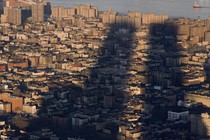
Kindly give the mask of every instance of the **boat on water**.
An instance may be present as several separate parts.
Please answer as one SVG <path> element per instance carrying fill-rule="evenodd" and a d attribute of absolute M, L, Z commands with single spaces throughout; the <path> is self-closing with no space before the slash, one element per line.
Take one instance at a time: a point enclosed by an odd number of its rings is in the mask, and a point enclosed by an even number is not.
<path fill-rule="evenodd" d="M 194 8 L 200 8 L 200 5 L 196 2 L 194 2 L 193 7 Z"/>

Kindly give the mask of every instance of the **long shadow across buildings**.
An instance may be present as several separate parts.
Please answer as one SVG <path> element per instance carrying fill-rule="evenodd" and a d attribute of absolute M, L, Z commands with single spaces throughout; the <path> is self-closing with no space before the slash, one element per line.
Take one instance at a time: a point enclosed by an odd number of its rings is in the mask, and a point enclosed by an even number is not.
<path fill-rule="evenodd" d="M 41 117 L 43 121 L 40 121 L 40 119 L 35 119 L 30 122 L 31 130 L 37 129 L 35 124 L 39 123 L 43 123 L 43 127 L 51 127 L 57 132 L 58 136 L 67 137 L 79 137 L 92 140 L 105 139 L 117 139 L 118 128 L 120 123 L 120 118 L 124 111 L 127 106 L 126 104 L 130 99 L 128 87 L 129 77 L 133 75 L 129 72 L 130 67 L 132 52 L 135 47 L 135 41 L 134 35 L 136 31 L 135 27 L 127 22 L 118 23 L 107 25 L 104 29 L 104 36 L 100 40 L 99 47 L 92 49 L 86 47 L 87 51 L 92 52 L 90 57 L 93 61 L 92 62 L 93 65 L 88 69 L 83 70 L 81 73 L 75 76 L 76 79 L 80 79 L 82 84 L 74 84 L 71 86 L 65 87 L 61 84 L 61 88 L 56 89 L 52 92 L 60 91 L 59 92 L 63 89 L 69 89 L 68 96 L 70 107 L 66 110 L 60 110 L 64 114 L 51 115 L 45 111 L 49 108 L 42 107 L 38 114 L 48 114 L 50 120 L 56 123 L 57 118 L 69 118 L 69 114 L 71 119 L 72 120 L 66 120 L 66 124 L 58 124 L 53 126 L 48 122 L 46 117 Z M 67 124 L 72 124 L 68 126 Z"/>
<path fill-rule="evenodd" d="M 177 41 L 177 27 L 175 23 L 170 21 L 160 24 L 141 25 L 141 28 L 136 28 L 128 22 L 119 23 L 107 25 L 104 31 L 105 36 L 100 41 L 102 42 L 99 47 L 88 51 L 92 51 L 93 65 L 88 69 L 84 70 L 79 74 L 75 76 L 81 78 L 83 82 L 80 86 L 76 85 L 69 86 L 69 98 L 70 106 L 68 110 L 64 111 L 64 114 L 70 114 L 71 122 L 72 125 L 69 129 L 63 128 L 56 129 L 60 135 L 74 137 L 83 137 L 87 139 L 140 139 L 190 139 L 190 126 L 188 121 L 179 121 L 174 123 L 173 118 L 168 118 L 168 111 L 172 111 L 183 110 L 176 105 L 177 101 L 184 98 L 183 91 L 189 89 L 189 84 L 185 78 L 192 76 L 185 71 L 188 69 L 187 58 L 187 52 Z M 51 121 L 56 117 L 50 117 Z"/>
<path fill-rule="evenodd" d="M 202 86 L 206 84 L 206 80 L 192 80 L 194 79 L 198 79 L 198 77 L 205 77 L 206 73 L 201 65 L 196 63 L 191 63 L 190 58 L 191 55 L 189 55 L 191 46 L 187 48 L 182 41 L 179 27 L 175 20 L 169 20 L 162 24 L 151 24 L 149 29 L 150 35 L 149 33 L 150 48 L 147 50 L 149 54 L 147 62 L 147 70 L 148 82 L 146 86 L 145 100 L 145 104 L 144 109 L 152 114 L 151 118 L 144 121 L 150 126 L 155 126 L 149 129 L 149 136 L 145 135 L 145 139 L 154 139 L 158 138 L 165 139 L 199 139 L 204 136 L 208 136 L 208 120 L 207 122 L 208 115 L 203 115 L 200 117 L 194 114 L 199 114 L 205 112 L 209 112 L 208 107 L 193 107 L 188 108 L 184 105 L 178 104 L 181 100 L 186 102 L 188 94 L 192 92 L 200 92 L 200 90 L 207 89 Z M 184 112 L 189 110 L 189 117 L 173 118 L 172 112 Z M 168 131 L 157 131 L 157 129 L 162 130 L 168 129 Z"/>
<path fill-rule="evenodd" d="M 82 105 L 82 113 L 89 112 L 87 113 L 99 114 L 100 119 L 96 121 L 103 122 L 104 128 L 111 132 L 111 137 L 107 137 L 104 135 L 99 134 L 98 137 L 93 136 L 92 138 L 88 137 L 88 139 L 108 139 L 106 138 L 116 139 L 116 135 L 118 131 L 119 117 L 125 107 L 126 106 L 122 104 L 125 103 L 125 97 L 129 96 L 128 88 L 129 70 L 132 52 L 133 50 L 135 41 L 134 34 L 136 30 L 134 26 L 126 22 L 122 23 L 110 24 L 105 31 L 106 37 L 103 41 L 102 45 L 97 52 L 98 54 L 96 64 L 90 69 L 85 72 L 86 76 L 85 84 L 82 88 L 82 95 L 81 99 Z"/>
<path fill-rule="evenodd" d="M 172 119 L 168 117 L 168 111 L 173 111 L 175 112 L 182 109 L 176 106 L 177 100 L 184 98 L 181 92 L 183 87 L 184 81 L 183 81 L 185 73 L 181 71 L 186 67 L 185 63 L 186 51 L 182 47 L 178 45 L 177 40 L 177 25 L 169 20 L 164 23 L 158 24 L 153 24 L 149 25 L 149 35 L 148 39 L 149 43 L 146 53 L 148 54 L 147 59 L 145 62 L 147 67 L 147 83 L 145 86 L 146 90 L 145 97 L 144 111 L 147 113 L 152 114 L 152 116 L 144 120 L 148 126 L 154 126 L 154 128 L 147 128 L 148 134 L 144 135 L 145 139 L 158 139 L 156 138 L 165 139 L 182 139 L 184 134 L 180 134 L 181 131 L 188 131 L 189 127 L 187 121 L 184 123 L 174 123 Z M 165 131 L 160 132 L 165 129 L 169 129 L 169 131 L 163 132 Z M 157 129 L 160 131 L 159 133 Z"/>
<path fill-rule="evenodd" d="M 121 113 L 121 118 L 120 122 L 118 138 L 125 139 L 129 137 L 133 139 L 173 139 L 175 138 L 182 139 L 183 135 L 179 133 L 184 130 L 188 132 L 189 126 L 187 121 L 183 123 L 178 123 L 174 124 L 173 120 L 168 120 L 168 111 L 180 109 L 176 106 L 177 99 L 182 99 L 183 95 L 181 94 L 183 82 L 184 73 L 180 73 L 182 68 L 185 67 L 184 60 L 186 56 L 185 52 L 177 43 L 177 27 L 175 23 L 168 21 L 164 23 L 144 25 L 142 26 L 138 36 L 138 42 L 135 47 L 132 51 L 134 57 L 129 61 L 130 66 L 128 71 L 136 73 L 126 79 L 128 82 L 130 77 L 135 77 L 129 87 L 133 86 L 138 87 L 139 92 L 136 93 L 131 90 L 130 95 L 124 102 L 127 106 Z M 163 131 L 167 129 L 170 131 Z"/>
<path fill-rule="evenodd" d="M 87 78 L 84 85 L 82 95 L 82 112 L 86 112 L 88 110 L 93 113 L 93 111 L 100 115 L 100 121 L 105 122 L 103 132 L 107 130 L 111 133 L 114 139 L 123 139 L 130 138 L 134 139 L 138 138 L 151 139 L 159 138 L 164 139 L 171 139 L 175 137 L 181 138 L 186 137 L 189 131 L 189 123 L 187 122 L 176 123 L 168 121 L 168 116 L 167 112 L 171 110 L 181 110 L 176 105 L 177 99 L 182 99 L 183 96 L 180 91 L 184 90 L 183 85 L 187 84 L 184 80 L 185 73 L 181 71 L 187 66 L 185 58 L 187 57 L 186 50 L 177 44 L 177 26 L 172 22 L 168 21 L 167 23 L 159 24 L 152 24 L 144 26 L 137 30 L 137 29 L 128 23 L 110 24 L 107 36 L 99 50 L 98 59 L 95 66 L 86 74 Z M 158 133 L 156 129 L 163 130 L 167 128 L 172 130 Z M 102 140 L 105 136 L 99 136 Z M 180 133 L 181 130 L 187 133 Z M 151 126 L 156 126 L 152 128 Z"/>

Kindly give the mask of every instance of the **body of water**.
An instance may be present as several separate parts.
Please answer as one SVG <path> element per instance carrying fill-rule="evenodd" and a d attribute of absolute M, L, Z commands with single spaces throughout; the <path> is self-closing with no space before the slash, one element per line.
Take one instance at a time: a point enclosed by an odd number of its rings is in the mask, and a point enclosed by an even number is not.
<path fill-rule="evenodd" d="M 202 8 L 193 9 L 193 5 L 195 1 L 195 0 L 49 0 L 47 1 L 51 2 L 52 6 L 61 6 L 70 7 L 74 6 L 78 4 L 89 4 L 94 5 L 99 7 L 99 11 L 107 11 L 110 7 L 115 11 L 121 13 L 126 13 L 129 11 L 139 11 L 145 13 L 151 13 L 166 14 L 170 16 L 171 17 L 181 17 L 192 18 L 196 19 L 199 17 L 202 19 L 207 19 L 210 14 L 210 0 L 197 0 L 197 2 Z"/>

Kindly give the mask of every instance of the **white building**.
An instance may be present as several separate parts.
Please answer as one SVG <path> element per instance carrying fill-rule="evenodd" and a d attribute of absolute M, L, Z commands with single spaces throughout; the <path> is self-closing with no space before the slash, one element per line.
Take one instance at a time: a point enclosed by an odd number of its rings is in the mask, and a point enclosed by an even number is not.
<path fill-rule="evenodd" d="M 168 120 L 173 121 L 179 119 L 187 118 L 189 115 L 189 111 L 168 111 Z"/>

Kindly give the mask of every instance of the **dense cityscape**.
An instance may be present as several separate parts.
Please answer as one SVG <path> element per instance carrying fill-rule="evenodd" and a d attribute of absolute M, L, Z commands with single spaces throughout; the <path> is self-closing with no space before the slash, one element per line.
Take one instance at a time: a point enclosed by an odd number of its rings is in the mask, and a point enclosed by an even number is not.
<path fill-rule="evenodd" d="M 210 94 L 209 90 L 210 76 L 210 19 L 171 18 L 167 14 L 143 13 L 139 11 L 130 11 L 126 14 L 120 14 L 110 8 L 105 11 L 100 11 L 97 6 L 80 4 L 69 7 L 51 6 L 50 2 L 27 0 L 1 0 L 0 5 L 1 22 L 0 27 L 0 139 L 5 140 L 124 140 L 194 140 L 210 138 Z"/>

